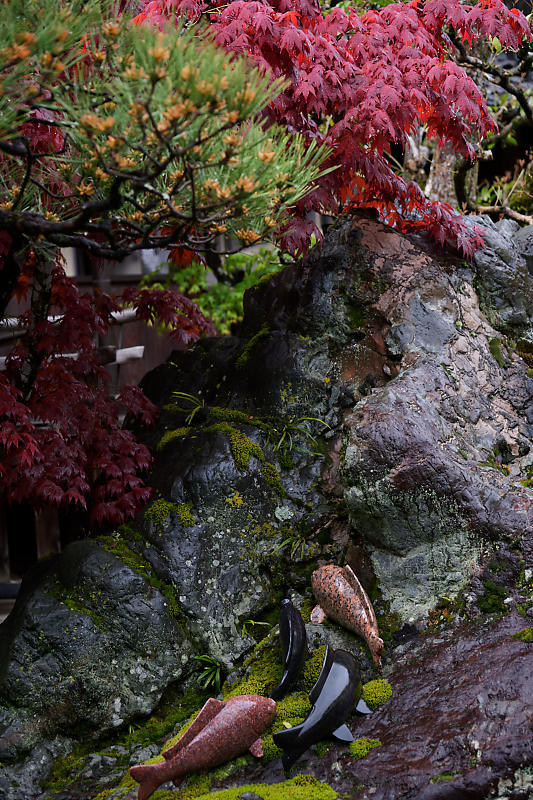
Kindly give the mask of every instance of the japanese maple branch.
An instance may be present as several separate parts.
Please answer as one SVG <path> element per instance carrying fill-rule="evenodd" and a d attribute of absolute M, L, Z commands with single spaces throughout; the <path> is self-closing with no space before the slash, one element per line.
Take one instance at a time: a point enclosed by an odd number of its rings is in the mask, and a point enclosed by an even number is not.
<path fill-rule="evenodd" d="M 39 370 L 46 353 L 40 345 L 40 334 L 35 330 L 40 323 L 46 321 L 48 317 L 52 290 L 54 267 L 55 262 L 54 253 L 50 252 L 50 247 L 36 252 L 36 259 L 33 271 L 33 281 L 30 310 L 31 314 L 27 337 L 25 341 L 26 347 L 26 355 L 21 367 L 18 386 L 25 401 L 29 400 Z"/>
<path fill-rule="evenodd" d="M 452 39 L 460 55 L 456 59 L 457 63 L 474 68 L 486 74 L 491 75 L 498 79 L 498 83 L 510 94 L 514 96 L 522 109 L 528 120 L 533 123 L 533 110 L 525 93 L 520 87 L 514 85 L 510 82 L 510 78 L 513 77 L 514 70 L 506 71 L 494 64 L 485 63 L 480 59 L 468 54 L 463 44 L 455 35 Z M 516 68 L 516 72 L 521 72 L 522 64 Z"/>

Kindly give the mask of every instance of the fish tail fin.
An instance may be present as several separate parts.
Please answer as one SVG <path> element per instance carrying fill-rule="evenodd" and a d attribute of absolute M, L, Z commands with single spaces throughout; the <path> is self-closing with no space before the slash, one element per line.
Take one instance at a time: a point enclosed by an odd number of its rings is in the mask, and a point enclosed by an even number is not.
<path fill-rule="evenodd" d="M 140 784 L 138 792 L 138 800 L 147 800 L 158 787 L 161 783 L 158 774 L 154 774 L 154 767 L 157 765 L 139 765 L 131 768 L 129 772 L 131 777 Z"/>

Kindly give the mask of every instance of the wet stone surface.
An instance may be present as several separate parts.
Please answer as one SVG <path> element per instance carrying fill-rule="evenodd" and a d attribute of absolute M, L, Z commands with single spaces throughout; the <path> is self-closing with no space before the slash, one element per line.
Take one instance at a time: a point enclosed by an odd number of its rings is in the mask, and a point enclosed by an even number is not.
<path fill-rule="evenodd" d="M 527 625 L 522 616 L 511 614 L 498 620 L 478 618 L 476 622 L 459 622 L 442 631 L 418 636 L 395 649 L 393 664 L 387 677 L 393 688 L 393 697 L 372 715 L 354 719 L 350 725 L 354 738 L 380 739 L 382 745 L 371 750 L 363 759 L 353 760 L 347 748 L 334 745 L 320 759 L 310 751 L 297 762 L 291 774 L 310 774 L 329 783 L 342 797 L 359 800 L 482 800 L 497 796 L 498 787 L 507 782 L 512 800 L 531 797 L 519 793 L 520 784 L 526 781 L 525 771 L 516 781 L 518 789 L 514 791 L 512 778 L 533 764 L 533 646 L 511 637 Z M 277 761 L 265 767 L 255 766 L 219 785 L 225 787 L 252 781 L 276 783 L 284 772 Z"/>
<path fill-rule="evenodd" d="M 237 337 L 203 340 L 145 376 L 144 390 L 163 410 L 156 429 L 141 434 L 156 456 L 150 479 L 155 491 L 153 503 L 131 524 L 97 541 L 77 542 L 27 577 L 13 613 L 0 628 L 0 791 L 10 800 L 33 800 L 54 763 L 78 744 L 151 715 L 169 687 L 189 688 L 203 669 L 193 656 L 208 655 L 226 673 L 239 667 L 255 643 L 249 632 L 256 622 L 262 637 L 275 620 L 278 600 L 296 591 L 311 606 L 310 575 L 320 564 L 349 562 L 372 598 L 388 640 L 383 660 L 396 690 L 392 702 L 371 718 L 357 723 L 357 730 L 384 743 L 357 763 L 335 746 L 321 758 L 312 754 L 306 768 L 348 796 L 424 798 L 521 798 L 514 788 L 529 781 L 521 753 L 530 758 L 531 685 L 526 668 L 531 646 L 508 635 L 531 621 L 533 550 L 533 490 L 528 484 L 533 469 L 532 286 L 529 233 L 519 237 L 512 226 L 485 222 L 488 246 L 472 265 L 438 254 L 424 242 L 404 237 L 368 218 L 343 219 L 304 263 L 296 264 L 245 294 L 245 319 Z M 440 637 L 419 635 L 445 595 L 461 607 L 514 612 L 485 626 L 454 625 Z M 337 626 L 307 625 L 310 645 L 345 646 L 356 653 L 365 681 L 372 677 L 372 664 L 362 642 Z M 235 785 L 283 780 L 280 762 L 247 767 Z M 121 769 L 104 757 L 83 763 L 100 792 Z M 88 800 L 87 784 L 76 784 L 75 773 L 63 794 Z M 186 412 L 171 408 L 175 391 L 194 398 Z M 495 550 L 505 551 L 502 564 L 489 569 Z M 404 651 L 390 649 L 400 639 Z"/>

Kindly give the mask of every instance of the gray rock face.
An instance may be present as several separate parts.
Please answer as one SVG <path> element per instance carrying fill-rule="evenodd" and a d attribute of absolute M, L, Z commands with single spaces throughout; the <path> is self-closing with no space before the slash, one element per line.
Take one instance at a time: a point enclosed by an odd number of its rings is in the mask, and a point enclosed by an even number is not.
<path fill-rule="evenodd" d="M 502 220 L 495 223 L 487 216 L 477 217 L 473 216 L 468 218 L 472 224 L 480 225 L 486 246 L 475 253 L 473 261 L 476 269 L 477 287 L 485 312 L 491 324 L 512 336 L 521 336 L 529 330 L 533 322 L 533 291 L 531 277 L 533 273 L 533 234 L 532 225 L 521 229 L 517 222 L 510 220 Z"/>
<path fill-rule="evenodd" d="M 485 320 L 466 272 L 445 273 L 434 260 L 391 231 L 377 236 L 373 224 L 362 223 L 362 245 L 390 286 L 371 307 L 379 317 L 384 340 L 395 359 L 396 378 L 358 402 L 346 422 L 349 432 L 343 476 L 346 501 L 354 524 L 373 545 L 372 559 L 384 596 L 403 620 L 419 616 L 434 605 L 439 595 L 454 594 L 466 583 L 478 561 L 484 538 L 516 537 L 533 528 L 531 493 L 512 479 L 525 478 L 532 459 L 530 447 L 533 415 L 532 383 L 524 363 Z"/>
<path fill-rule="evenodd" d="M 92 541 L 75 542 L 42 572 L 35 587 L 24 587 L 13 613 L 2 627 L 2 693 L 11 705 L 0 710 L 0 720 L 4 729 L 0 742 L 0 761 L 10 764 L 29 751 L 43 738 L 65 731 L 84 731 L 89 735 L 117 726 L 139 714 L 147 714 L 155 707 L 169 681 L 181 679 L 191 671 L 189 660 L 194 651 L 184 631 L 170 615 L 165 597 L 151 586 L 140 574 Z"/>

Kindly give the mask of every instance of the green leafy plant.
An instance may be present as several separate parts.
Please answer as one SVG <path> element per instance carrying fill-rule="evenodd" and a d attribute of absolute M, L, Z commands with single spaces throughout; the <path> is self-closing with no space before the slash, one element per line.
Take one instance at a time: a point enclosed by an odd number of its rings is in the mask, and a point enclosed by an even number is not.
<path fill-rule="evenodd" d="M 478 462 L 479 466 L 483 466 L 490 467 L 497 470 L 502 474 L 508 477 L 510 472 L 510 469 L 508 465 L 500 462 L 498 459 L 501 458 L 501 454 L 496 450 L 491 451 L 487 451 L 488 453 L 487 458 L 483 460 Z"/>
<path fill-rule="evenodd" d="M 272 553 L 278 552 L 287 548 L 289 550 L 291 558 L 295 558 L 299 552 L 300 560 L 304 557 L 307 540 L 303 535 L 292 535 L 283 540 L 280 545 L 273 549 Z"/>
<path fill-rule="evenodd" d="M 290 417 L 278 428 L 272 427 L 272 434 L 277 436 L 277 440 L 273 447 L 274 452 L 281 451 L 290 452 L 294 450 L 314 455 L 319 455 L 318 453 L 311 451 L 307 448 L 295 445 L 295 436 L 300 435 L 316 446 L 317 440 L 305 426 L 299 423 L 307 421 L 316 422 L 327 428 L 331 427 L 327 423 L 320 419 L 307 416 L 297 417 Z"/>
<path fill-rule="evenodd" d="M 217 694 L 219 693 L 222 682 L 222 667 L 221 663 L 209 655 L 204 654 L 199 656 L 194 656 L 194 659 L 202 663 L 203 669 L 198 678 L 198 684 L 205 689 L 214 689 Z"/>
<path fill-rule="evenodd" d="M 249 625 L 250 627 L 259 626 L 270 627 L 269 623 L 267 622 L 255 621 L 251 619 L 243 621 L 242 632 L 242 636 L 247 635 Z M 252 635 L 251 633 L 250 631 L 250 635 Z"/>
<path fill-rule="evenodd" d="M 189 407 L 183 407 L 177 404 L 172 404 L 172 409 L 175 411 L 179 411 L 188 414 L 185 420 L 187 425 L 192 425 L 194 418 L 199 411 L 207 407 L 204 399 L 194 395 L 184 392 L 176 391 L 172 393 L 172 397 L 178 400 L 184 400 L 190 404 Z"/>
<path fill-rule="evenodd" d="M 243 316 L 243 298 L 245 291 L 253 287 L 263 280 L 283 269 L 278 249 L 272 246 L 254 248 L 253 250 L 217 257 L 212 255 L 204 265 L 197 260 L 186 266 L 176 266 L 171 262 L 165 262 L 158 267 L 158 284 L 176 288 L 194 301 L 220 334 L 230 334 L 232 326 L 241 321 Z M 146 276 L 143 281 L 147 285 L 151 284 L 153 276 Z M 167 269 L 169 274 L 163 274 L 162 269 Z"/>

